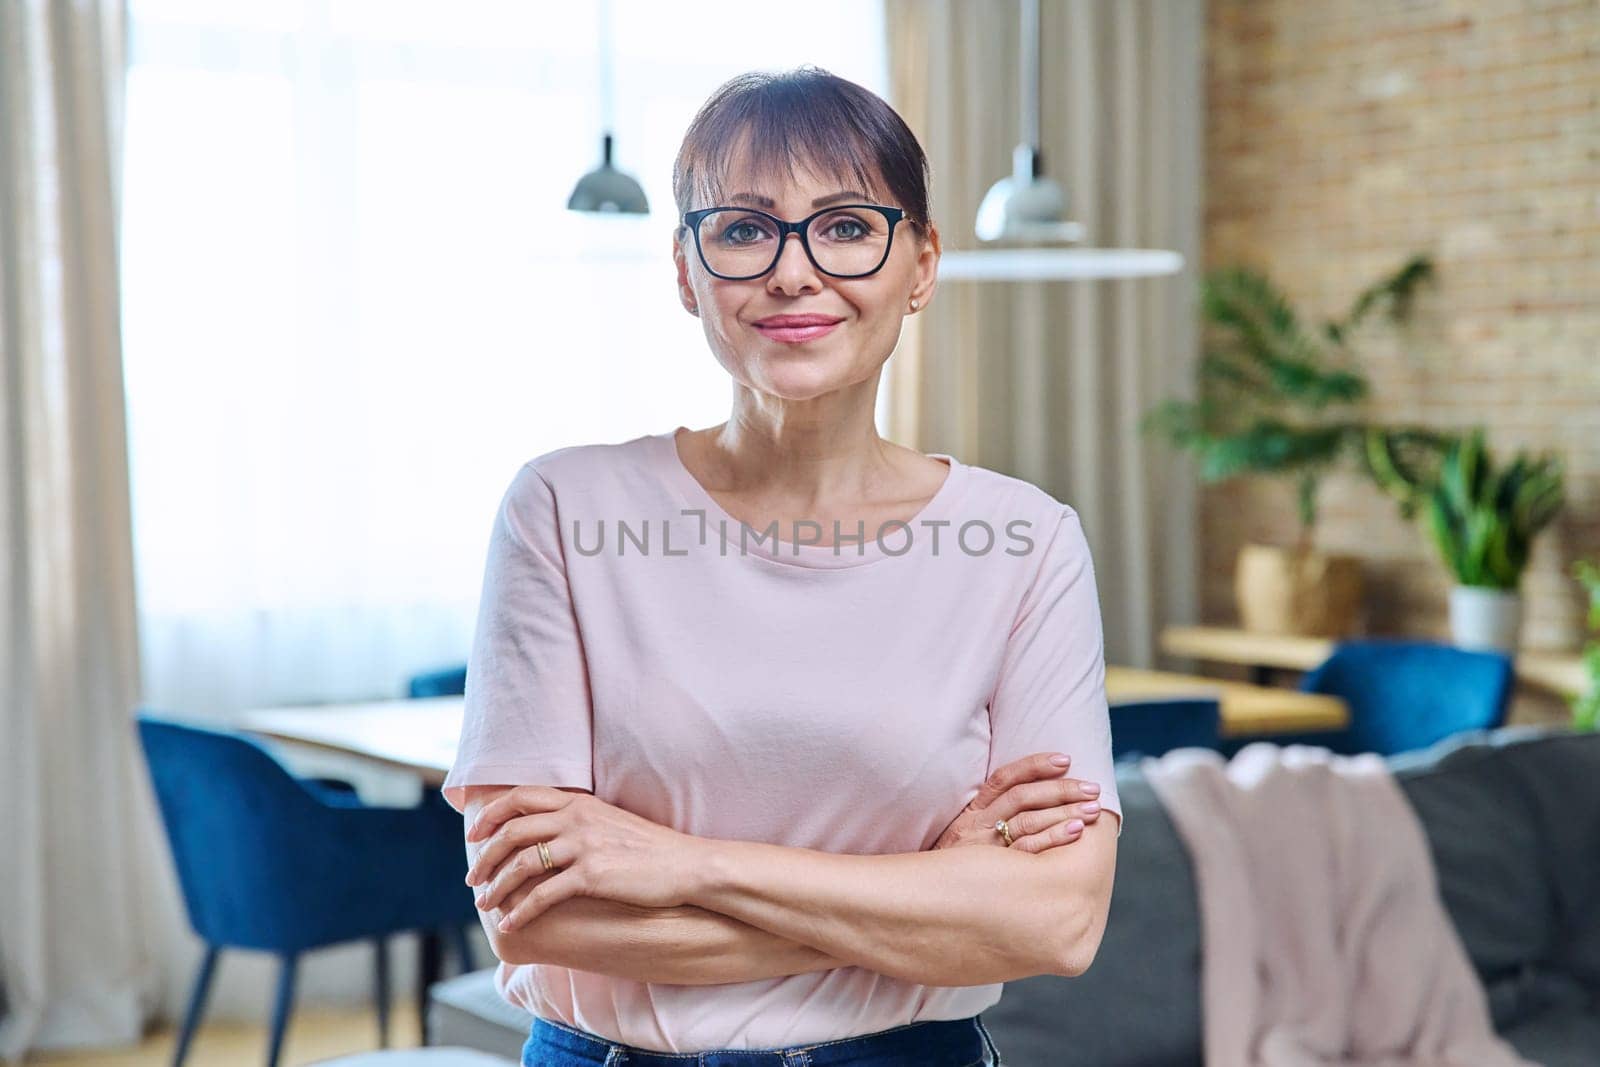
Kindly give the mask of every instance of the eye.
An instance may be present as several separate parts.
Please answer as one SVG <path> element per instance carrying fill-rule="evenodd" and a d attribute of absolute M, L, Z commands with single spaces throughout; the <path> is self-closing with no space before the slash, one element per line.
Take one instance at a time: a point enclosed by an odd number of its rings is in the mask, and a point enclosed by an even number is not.
<path fill-rule="evenodd" d="M 712 224 L 716 242 L 726 247 L 745 247 L 771 239 L 774 235 L 770 222 L 762 217 L 739 213 L 730 212 L 717 216 Z"/>
<path fill-rule="evenodd" d="M 844 216 L 831 221 L 826 229 L 829 235 L 835 238 L 845 240 L 857 239 L 869 232 L 867 227 L 858 219 L 848 216 Z M 845 232 L 840 232 L 841 226 Z"/>

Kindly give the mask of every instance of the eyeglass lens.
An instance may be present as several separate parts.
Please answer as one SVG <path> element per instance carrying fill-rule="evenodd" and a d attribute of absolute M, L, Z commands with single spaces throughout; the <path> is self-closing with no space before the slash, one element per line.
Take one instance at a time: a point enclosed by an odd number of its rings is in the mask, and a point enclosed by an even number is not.
<path fill-rule="evenodd" d="M 879 268 L 886 257 L 890 236 L 888 221 L 879 211 L 844 208 L 817 216 L 808 226 L 807 239 L 817 266 L 829 273 L 839 275 L 869 274 Z M 698 239 L 707 266 L 717 274 L 733 277 L 749 277 L 765 273 L 775 262 L 778 252 L 778 230 L 772 219 L 739 208 L 713 210 L 700 220 Z"/>

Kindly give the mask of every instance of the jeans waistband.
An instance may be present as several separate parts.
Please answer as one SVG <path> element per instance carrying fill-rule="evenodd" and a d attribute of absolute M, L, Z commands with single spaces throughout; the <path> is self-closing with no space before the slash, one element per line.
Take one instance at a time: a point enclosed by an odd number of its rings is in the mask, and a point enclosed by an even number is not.
<path fill-rule="evenodd" d="M 1001 1065 L 1000 1055 L 978 1015 L 954 1020 L 928 1020 L 863 1035 L 773 1049 L 730 1049 L 675 1053 L 638 1049 L 545 1018 L 535 1018 L 522 1057 L 524 1067 L 544 1067 L 537 1052 L 548 1050 L 593 1067 L 979 1067 L 984 1064 Z"/>

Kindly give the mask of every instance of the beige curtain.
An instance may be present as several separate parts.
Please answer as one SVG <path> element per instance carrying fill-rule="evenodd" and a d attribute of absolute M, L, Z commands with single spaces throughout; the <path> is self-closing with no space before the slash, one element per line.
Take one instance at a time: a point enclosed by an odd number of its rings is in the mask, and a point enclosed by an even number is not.
<path fill-rule="evenodd" d="M 139 688 L 119 320 L 116 238 L 125 15 L 120 0 L 6 0 L 0 3 L 0 606 L 0 670 L 4 718 L 0 743 L 0 990 L 0 1055 L 12 1060 L 32 1049 L 137 1041 L 154 996 L 143 886 L 160 851 L 130 719 Z"/>
<path fill-rule="evenodd" d="M 1067 190 L 1068 216 L 1087 226 L 1086 246 L 1176 249 L 1186 260 L 1184 272 L 1155 279 L 1060 282 L 940 281 L 926 312 L 912 317 L 890 366 L 890 437 L 912 447 L 946 453 L 1035 483 L 1080 512 L 1091 543 L 1102 601 L 1108 662 L 1152 667 L 1161 624 L 1197 618 L 1196 491 L 1187 460 L 1137 429 L 1141 414 L 1168 396 L 1190 396 L 1199 336 L 1194 312 L 1200 223 L 1203 5 L 1199 0 L 1042 0 L 1040 16 L 1040 118 L 1043 171 Z M 972 228 L 977 209 L 990 184 L 1010 173 L 1013 147 L 1023 140 L 1018 83 L 1021 5 L 1017 0 L 886 0 L 892 101 L 925 146 L 932 174 L 932 212 L 946 250 L 979 248 Z"/>

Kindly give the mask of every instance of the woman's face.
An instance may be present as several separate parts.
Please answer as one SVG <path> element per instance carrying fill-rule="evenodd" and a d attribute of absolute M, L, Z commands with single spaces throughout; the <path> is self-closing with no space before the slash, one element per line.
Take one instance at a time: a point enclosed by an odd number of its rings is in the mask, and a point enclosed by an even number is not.
<path fill-rule="evenodd" d="M 701 318 L 708 341 L 719 362 L 740 383 L 761 393 L 789 400 L 805 400 L 874 378 L 894 349 L 912 300 L 925 310 L 934 287 L 939 249 L 938 233 L 930 224 L 928 240 L 920 245 L 908 221 L 895 224 L 886 263 L 874 274 L 858 278 L 837 278 L 820 272 L 806 254 L 797 234 L 787 236 L 776 264 L 767 274 L 750 280 L 730 281 L 709 274 L 696 249 L 693 234 L 673 238 L 680 296 L 687 310 Z M 727 198 L 719 204 L 699 204 L 695 207 L 750 206 L 789 221 L 798 221 L 820 210 L 812 202 L 844 193 L 852 194 L 838 203 L 880 204 L 891 207 L 903 206 L 797 168 L 795 182 L 780 188 L 761 188 L 742 174 L 731 175 L 726 182 Z M 798 342 L 783 341 L 756 324 L 772 315 L 820 314 L 842 320 L 823 336 Z M 771 204 L 738 198 L 745 193 L 772 200 Z"/>

